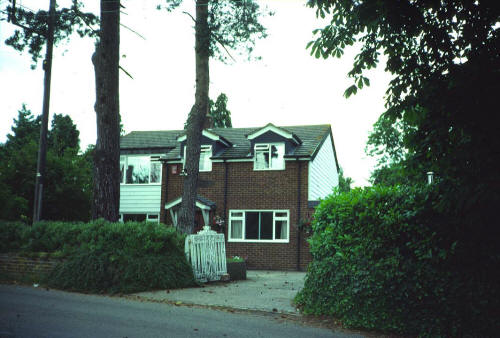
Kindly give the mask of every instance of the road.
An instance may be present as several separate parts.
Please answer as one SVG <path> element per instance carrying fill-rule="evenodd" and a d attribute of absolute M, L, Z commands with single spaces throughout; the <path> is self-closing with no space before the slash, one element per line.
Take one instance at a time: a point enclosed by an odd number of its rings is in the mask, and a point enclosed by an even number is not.
<path fill-rule="evenodd" d="M 162 337 L 329 337 L 354 337 L 350 335 L 325 329 L 304 326 L 290 321 L 276 321 L 277 316 L 248 313 L 233 313 L 202 308 L 179 306 L 161 303 L 143 302 L 116 297 L 89 295 L 13 285 L 0 285 L 0 338 L 11 337 L 121 337 L 133 338 Z"/>

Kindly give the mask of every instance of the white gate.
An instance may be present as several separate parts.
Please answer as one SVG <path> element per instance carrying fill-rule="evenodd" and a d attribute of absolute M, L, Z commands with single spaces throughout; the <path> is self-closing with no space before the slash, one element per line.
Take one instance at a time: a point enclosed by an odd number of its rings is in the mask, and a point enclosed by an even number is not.
<path fill-rule="evenodd" d="M 214 231 L 210 230 L 210 226 L 204 226 L 202 230 L 195 234 L 187 236 L 185 242 L 185 253 L 188 260 L 192 266 L 194 275 L 197 281 L 203 282 L 220 280 L 222 276 L 227 274 L 226 257 L 224 234 L 220 234 Z"/>

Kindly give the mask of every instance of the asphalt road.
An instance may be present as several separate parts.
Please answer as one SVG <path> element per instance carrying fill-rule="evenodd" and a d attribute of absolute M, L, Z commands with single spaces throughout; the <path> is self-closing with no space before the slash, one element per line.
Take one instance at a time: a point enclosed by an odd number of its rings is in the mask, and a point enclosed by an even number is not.
<path fill-rule="evenodd" d="M 159 303 L 135 301 L 123 298 L 80 294 L 22 286 L 0 285 L 0 338 L 11 337 L 125 337 L 129 338 L 166 337 L 332 337 L 353 337 L 353 336 L 325 329 L 303 326 L 291 321 L 278 321 L 271 315 L 263 315 L 248 313 L 232 313 L 202 308 L 178 306 Z"/>

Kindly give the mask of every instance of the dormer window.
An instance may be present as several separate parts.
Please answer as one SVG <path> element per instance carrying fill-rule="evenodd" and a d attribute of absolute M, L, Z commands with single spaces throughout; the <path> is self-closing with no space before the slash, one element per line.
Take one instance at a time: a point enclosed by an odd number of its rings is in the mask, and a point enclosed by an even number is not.
<path fill-rule="evenodd" d="M 285 147 L 283 143 L 270 143 L 266 144 L 255 144 L 254 153 L 254 170 L 283 170 L 285 167 L 284 155 L 285 151 Z"/>
<path fill-rule="evenodd" d="M 210 145 L 203 145 L 201 146 L 200 155 L 199 168 L 199 172 L 210 172 L 212 169 L 212 159 L 211 161 L 212 153 L 212 146 Z M 186 151 L 186 147 L 184 147 L 184 156 L 183 161 L 185 167 Z"/>
<path fill-rule="evenodd" d="M 202 145 L 201 148 L 200 156 L 199 169 L 200 172 L 208 172 L 212 170 L 212 163 L 211 159 L 212 153 L 212 146 L 210 145 Z"/>

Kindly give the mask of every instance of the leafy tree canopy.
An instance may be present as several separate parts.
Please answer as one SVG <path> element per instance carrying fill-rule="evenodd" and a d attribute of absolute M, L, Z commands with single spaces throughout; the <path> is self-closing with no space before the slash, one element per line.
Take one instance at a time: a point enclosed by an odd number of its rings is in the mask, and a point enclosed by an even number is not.
<path fill-rule="evenodd" d="M 14 8 L 10 3 L 6 8 L 5 12 L 8 13 L 8 20 L 20 27 L 15 30 L 14 34 L 5 40 L 6 44 L 21 52 L 27 49 L 31 55 L 33 63 L 32 68 L 34 68 L 41 57 L 42 48 L 45 44 L 48 31 L 48 23 L 49 13 L 45 10 L 39 10 L 35 12 L 24 6 L 19 5 Z M 55 21 L 54 43 L 56 44 L 69 38 L 74 31 L 81 37 L 88 36 L 96 36 L 97 32 L 90 27 L 98 22 L 98 18 L 94 14 L 81 12 L 84 6 L 82 1 L 77 0 L 72 0 L 72 5 L 68 8 L 56 8 Z"/>
<path fill-rule="evenodd" d="M 210 99 L 210 114 L 213 121 L 213 128 L 232 128 L 231 116 L 231 112 L 227 109 L 227 105 L 228 99 L 225 93 L 221 93 L 217 98 L 215 103 Z"/>
<path fill-rule="evenodd" d="M 92 148 L 79 155 L 79 132 L 69 116 L 55 114 L 52 121 L 52 127 L 48 134 L 47 168 L 45 190 L 46 195 L 43 201 L 43 218 L 54 220 L 88 220 L 90 216 L 90 205 L 92 190 Z M 0 204 L 3 205 L 1 219 L 28 221 L 32 214 L 35 176 L 41 118 L 33 116 L 32 112 L 23 105 L 12 127 L 12 133 L 7 136 L 7 142 L 0 146 L 0 195 Z"/>

